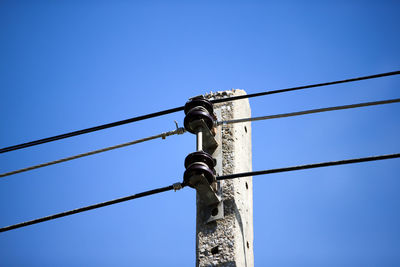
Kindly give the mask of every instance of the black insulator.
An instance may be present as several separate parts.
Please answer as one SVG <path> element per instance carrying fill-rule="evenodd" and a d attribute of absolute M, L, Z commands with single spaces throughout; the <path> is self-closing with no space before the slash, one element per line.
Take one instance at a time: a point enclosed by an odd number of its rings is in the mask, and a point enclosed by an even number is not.
<path fill-rule="evenodd" d="M 187 168 L 193 163 L 198 162 L 202 162 L 206 164 L 211 169 L 213 169 L 216 163 L 215 159 L 209 154 L 203 151 L 199 151 L 189 154 L 185 159 L 185 164 L 184 162 L 185 168 Z"/>
<path fill-rule="evenodd" d="M 198 96 L 190 99 L 185 105 L 184 110 L 185 114 L 188 114 L 189 111 L 194 108 L 199 106 L 203 107 L 211 114 L 213 114 L 213 105 L 210 101 L 206 99 L 202 96 Z"/>
<path fill-rule="evenodd" d="M 215 181 L 215 175 L 213 170 L 208 167 L 208 165 L 202 162 L 195 162 L 188 166 L 188 167 L 184 173 L 184 183 L 192 187 L 195 187 L 195 184 L 193 184 L 192 179 L 194 176 L 199 175 L 204 175 L 210 185 L 212 183 Z"/>
<path fill-rule="evenodd" d="M 184 121 L 184 126 L 186 130 L 190 132 L 195 134 L 198 130 L 199 132 L 199 127 L 201 127 L 201 125 L 199 121 L 202 119 L 210 130 L 212 129 L 214 124 L 214 120 L 211 114 L 203 107 L 195 107 L 190 110 L 186 115 Z"/>

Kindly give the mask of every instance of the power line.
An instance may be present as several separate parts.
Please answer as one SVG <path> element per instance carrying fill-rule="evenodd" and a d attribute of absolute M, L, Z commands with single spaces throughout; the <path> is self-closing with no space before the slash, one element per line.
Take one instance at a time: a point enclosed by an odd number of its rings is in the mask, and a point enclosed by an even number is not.
<path fill-rule="evenodd" d="M 364 80 L 384 77 L 396 75 L 400 74 L 400 71 L 392 71 L 394 72 L 390 72 L 372 75 L 353 78 L 348 79 L 322 83 L 307 85 L 276 90 L 268 91 L 257 93 L 238 96 L 223 98 L 219 99 L 211 100 L 212 103 L 220 103 L 224 102 L 237 100 L 262 96 L 293 91 L 306 89 L 331 85 L 351 82 Z"/>
<path fill-rule="evenodd" d="M 330 111 L 341 110 L 355 108 L 371 106 L 387 104 L 394 103 L 400 103 L 400 98 L 396 99 L 384 100 L 381 101 L 367 102 L 362 103 L 331 107 L 315 109 L 295 112 L 287 113 L 272 115 L 257 117 L 239 119 L 224 121 L 220 121 L 216 124 L 221 125 L 239 123 L 253 121 L 257 121 L 264 120 L 280 118 L 290 117 L 309 114 L 325 112 Z"/>
<path fill-rule="evenodd" d="M 159 138 L 163 138 L 164 139 L 168 136 L 179 134 L 183 134 L 186 130 L 183 128 L 177 128 L 176 130 L 167 132 L 160 134 L 140 139 L 129 142 L 108 147 L 92 151 L 76 155 L 60 159 L 44 163 L 35 165 L 28 167 L 8 172 L 0 174 L 0 178 L 32 170 L 64 162 L 96 154 L 116 149 L 148 141 Z"/>
<path fill-rule="evenodd" d="M 390 154 L 384 155 L 359 158 L 343 160 L 318 163 L 303 165 L 295 166 L 266 170 L 250 172 L 240 173 L 220 176 L 215 179 L 220 180 L 232 179 L 236 178 L 254 176 L 268 174 L 286 172 L 300 170 L 316 168 L 324 167 L 341 165 L 348 164 L 365 162 L 381 160 L 389 159 L 398 158 L 400 157 L 400 152 L 395 154 Z"/>
<path fill-rule="evenodd" d="M 172 185 L 136 194 L 125 197 L 88 206 L 52 215 L 21 223 L 0 228 L 0 232 L 4 232 L 23 227 L 47 221 L 71 215 L 86 211 L 119 203 L 167 191 L 174 190 L 178 190 L 186 186 L 182 183 L 176 183 Z M 240 173 L 228 175 L 220 176 L 215 179 L 220 180 L 224 180 L 252 176 L 292 171 L 332 166 L 373 161 L 397 158 L 400 158 L 400 152 L 395 154 L 391 154 L 376 156 L 344 160 L 318 163 L 288 167 L 259 171 Z"/>
<path fill-rule="evenodd" d="M 127 201 L 143 197 L 160 193 L 172 190 L 178 190 L 184 186 L 180 182 L 172 185 L 160 188 L 147 191 L 132 195 L 100 203 L 68 211 L 48 216 L 40 218 L 1 228 L 0 227 L 0 232 L 4 232 L 19 228 L 25 227 L 31 225 L 43 222 L 48 221 L 67 216 L 87 211 L 107 206 Z"/>
<path fill-rule="evenodd" d="M 50 142 L 67 138 L 84 134 L 101 130 L 118 126 L 147 119 L 156 117 L 176 112 L 181 111 L 185 108 L 182 106 L 178 107 L 141 116 L 131 118 L 119 121 L 101 125 L 84 129 L 62 134 L 56 136 L 45 138 L 34 141 L 24 143 L 7 147 L 0 149 L 0 153 L 3 153 L 16 150 L 33 146 Z"/>
<path fill-rule="evenodd" d="M 152 118 L 164 115 L 173 113 L 184 110 L 184 106 L 178 107 L 153 113 L 110 123 L 71 132 L 37 140 L 7 147 L 0 149 L 0 153 L 4 153 L 41 144 L 88 133 L 97 131 L 122 125 L 143 120 Z M 212 100 L 211 103 L 219 103 L 247 98 L 251 98 L 261 96 L 286 92 L 305 89 L 330 85 L 364 80 L 371 79 L 396 75 L 400 74 L 400 70 L 391 72 L 359 77 L 336 81 L 331 82 L 314 84 L 302 86 L 263 92 L 258 93 Z"/>

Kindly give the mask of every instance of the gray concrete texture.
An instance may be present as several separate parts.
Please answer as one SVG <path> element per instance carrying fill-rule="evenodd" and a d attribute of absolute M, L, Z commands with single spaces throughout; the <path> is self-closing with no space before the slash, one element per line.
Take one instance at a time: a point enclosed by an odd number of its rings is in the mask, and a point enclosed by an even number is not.
<path fill-rule="evenodd" d="M 219 220 L 207 224 L 203 221 L 202 210 L 204 207 L 197 195 L 196 253 L 196 266 L 204 267 L 207 266 L 221 266 L 254 267 L 253 244 L 253 190 L 252 177 L 221 181 L 222 191 L 222 197 L 224 204 L 224 219 Z M 218 126 L 216 138 L 222 140 L 222 147 L 212 155 L 217 159 L 216 175 L 222 175 L 252 171 L 251 130 L 251 126 L 250 122 Z M 245 99 L 213 105 L 219 120 L 227 120 L 251 117 L 251 113 L 248 99 Z M 233 89 L 232 90 L 212 93 L 205 95 L 209 99 L 217 99 L 246 94 L 244 90 Z"/>

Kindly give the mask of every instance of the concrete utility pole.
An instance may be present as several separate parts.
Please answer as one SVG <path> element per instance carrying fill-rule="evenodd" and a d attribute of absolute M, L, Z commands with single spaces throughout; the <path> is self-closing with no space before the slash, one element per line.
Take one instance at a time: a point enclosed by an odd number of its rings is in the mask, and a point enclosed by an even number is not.
<path fill-rule="evenodd" d="M 200 267 L 211 266 L 254 267 L 253 246 L 253 202 L 252 177 L 247 177 L 232 180 L 220 181 L 218 186 L 222 195 L 223 209 L 219 219 L 211 221 L 205 219 L 206 207 L 197 194 L 196 254 L 196 266 Z M 216 139 L 219 144 L 218 149 L 211 155 L 218 161 L 215 168 L 217 175 L 225 175 L 235 173 L 252 171 L 251 132 L 250 122 L 228 125 L 222 125 L 217 127 Z M 251 113 L 248 98 L 214 105 L 215 113 L 219 121 L 251 117 Z M 214 99 L 247 94 L 242 89 L 212 93 L 205 96 L 209 99 Z M 213 215 L 218 213 L 217 209 L 212 211 Z"/>

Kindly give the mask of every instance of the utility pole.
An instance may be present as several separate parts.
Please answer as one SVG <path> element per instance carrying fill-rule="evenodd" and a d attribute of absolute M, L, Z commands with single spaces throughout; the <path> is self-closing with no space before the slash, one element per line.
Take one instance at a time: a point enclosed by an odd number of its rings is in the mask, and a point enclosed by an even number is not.
<path fill-rule="evenodd" d="M 218 181 L 214 190 L 218 192 L 221 202 L 211 210 L 212 215 L 210 215 L 210 206 L 205 204 L 197 191 L 196 244 L 196 267 L 211 266 L 254 267 L 253 244 L 253 194 L 252 177 L 243 178 L 223 181 Z M 212 155 L 216 162 L 215 168 L 217 176 L 235 173 L 252 171 L 251 130 L 250 122 L 217 126 L 215 136 L 218 146 Z M 219 122 L 220 121 L 251 117 L 251 113 L 248 98 L 214 105 L 214 110 Z M 247 94 L 242 90 L 232 90 L 207 94 L 205 97 L 210 100 Z M 208 141 L 200 134 L 202 146 Z"/>

